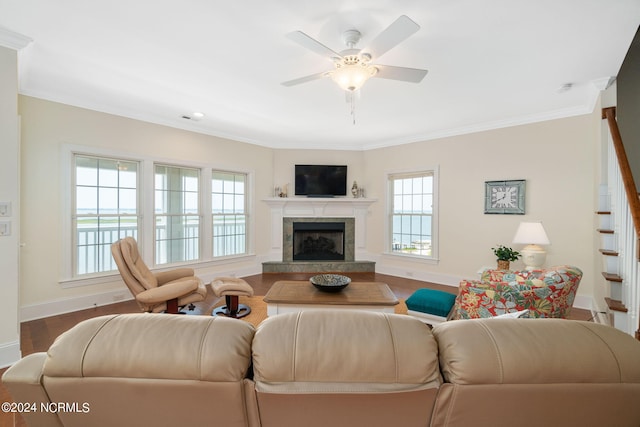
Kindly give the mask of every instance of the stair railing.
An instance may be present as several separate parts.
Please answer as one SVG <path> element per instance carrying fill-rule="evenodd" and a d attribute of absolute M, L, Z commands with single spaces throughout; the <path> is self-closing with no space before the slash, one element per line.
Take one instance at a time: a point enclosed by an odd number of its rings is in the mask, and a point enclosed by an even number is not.
<path fill-rule="evenodd" d="M 629 308 L 627 322 L 624 329 L 632 335 L 636 325 L 635 336 L 640 341 L 640 320 L 638 315 L 640 308 L 640 247 L 639 243 L 640 235 L 640 201 L 617 122 L 615 106 L 602 109 L 602 118 L 607 120 L 610 133 L 608 152 L 608 181 L 612 198 L 614 217 L 619 250 L 621 257 L 619 264 L 619 275 L 623 277 L 622 303 Z"/>

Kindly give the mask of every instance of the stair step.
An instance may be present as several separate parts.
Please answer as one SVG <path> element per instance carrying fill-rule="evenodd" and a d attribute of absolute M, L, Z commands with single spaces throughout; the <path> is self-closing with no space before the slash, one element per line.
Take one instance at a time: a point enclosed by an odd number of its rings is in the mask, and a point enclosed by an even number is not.
<path fill-rule="evenodd" d="M 599 250 L 603 255 L 608 256 L 616 256 L 616 258 L 619 254 L 617 251 L 605 249 L 601 249 Z"/>
<path fill-rule="evenodd" d="M 608 229 L 597 229 L 598 232 L 602 234 L 614 234 L 614 230 Z"/>
<path fill-rule="evenodd" d="M 605 300 L 609 309 L 614 311 L 623 312 L 625 313 L 629 311 L 627 309 L 621 301 L 612 299 L 605 296 Z"/>
<path fill-rule="evenodd" d="M 619 275 L 610 273 L 602 272 L 602 274 L 607 281 L 616 282 L 621 282 L 624 280 Z"/>

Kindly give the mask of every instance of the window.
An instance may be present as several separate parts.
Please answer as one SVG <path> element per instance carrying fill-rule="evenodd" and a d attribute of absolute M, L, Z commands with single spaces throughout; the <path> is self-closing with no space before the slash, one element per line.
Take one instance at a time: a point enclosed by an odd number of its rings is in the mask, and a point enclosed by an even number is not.
<path fill-rule="evenodd" d="M 177 165 L 148 156 L 130 157 L 114 150 L 63 144 L 61 153 L 64 160 L 63 181 L 70 183 L 61 188 L 65 199 L 62 232 L 70 238 L 63 239 L 61 249 L 63 254 L 60 284 L 66 288 L 98 284 L 113 280 L 119 274 L 111 253 L 111 243 L 129 235 L 137 240 L 141 256 L 150 268 L 163 268 L 170 264 L 187 264 L 191 267 L 210 267 L 212 263 L 226 264 L 230 259 L 250 256 L 253 245 L 252 238 L 250 193 L 252 182 L 252 172 L 221 170 L 210 164 L 196 162 Z"/>
<path fill-rule="evenodd" d="M 199 170 L 165 165 L 155 165 L 155 261 L 156 265 L 197 260 L 200 256 L 199 246 L 200 242 L 199 197 Z"/>
<path fill-rule="evenodd" d="M 247 178 L 246 174 L 220 171 L 213 170 L 211 184 L 212 192 L 212 227 L 213 257 L 243 254 L 247 253 L 247 231 L 246 186 Z"/>
<path fill-rule="evenodd" d="M 74 159 L 74 183 L 75 190 L 73 223 L 75 250 L 73 269 L 75 276 L 116 270 L 110 251 L 110 245 L 122 237 L 129 236 L 137 238 L 139 229 L 138 196 L 138 162 L 79 155 L 75 154 Z"/>
<path fill-rule="evenodd" d="M 390 201 L 390 252 L 397 254 L 419 256 L 429 258 L 435 258 L 435 252 L 436 242 L 434 236 L 434 214 L 435 210 L 434 201 L 435 175 L 434 171 L 423 171 L 425 172 L 389 175 Z"/>

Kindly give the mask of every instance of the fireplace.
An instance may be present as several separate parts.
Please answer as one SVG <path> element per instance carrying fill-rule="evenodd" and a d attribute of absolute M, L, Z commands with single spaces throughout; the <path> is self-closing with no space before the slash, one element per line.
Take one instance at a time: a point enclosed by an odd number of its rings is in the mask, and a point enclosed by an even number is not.
<path fill-rule="evenodd" d="M 283 262 L 324 261 L 354 261 L 355 255 L 355 218 L 334 218 L 284 217 L 283 222 Z"/>
<path fill-rule="evenodd" d="M 345 226 L 344 222 L 293 222 L 293 233 L 292 248 L 294 261 L 344 261 L 345 233 Z"/>
<path fill-rule="evenodd" d="M 264 273 L 298 273 L 375 272 L 375 262 L 366 260 L 366 226 L 370 206 L 376 200 L 361 198 L 331 198 L 280 197 L 264 199 L 271 209 L 271 231 L 269 259 L 262 263 Z M 294 258 L 294 236 L 293 223 L 331 223 L 320 230 L 322 239 L 314 244 L 315 235 L 311 235 L 309 245 L 317 244 L 321 247 L 343 248 L 343 260 L 301 260 L 298 255 Z M 337 229 L 335 223 L 344 223 L 342 242 L 338 237 L 324 234 L 327 230 L 342 230 L 341 226 Z M 362 258 L 356 261 L 356 256 Z"/>

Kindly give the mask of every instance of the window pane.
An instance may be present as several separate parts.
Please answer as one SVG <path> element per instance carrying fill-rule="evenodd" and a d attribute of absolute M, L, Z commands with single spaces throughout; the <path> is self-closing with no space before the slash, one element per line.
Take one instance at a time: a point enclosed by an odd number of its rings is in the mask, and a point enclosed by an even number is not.
<path fill-rule="evenodd" d="M 213 253 L 214 257 L 241 254 L 246 253 L 246 223 L 247 219 L 245 214 L 246 196 L 245 191 L 246 175 L 239 173 L 212 171 L 212 195 Z"/>
<path fill-rule="evenodd" d="M 78 156 L 76 158 L 76 183 L 81 183 L 87 186 L 97 186 L 98 180 L 98 160 L 96 159 Z"/>
<path fill-rule="evenodd" d="M 74 275 L 90 274 L 116 270 L 110 250 L 111 244 L 122 237 L 131 236 L 137 239 L 139 222 L 137 207 L 137 163 L 129 161 L 125 162 L 114 159 L 76 155 L 74 181 L 76 197 L 76 218 L 72 220 L 75 230 L 74 241 Z M 120 185 L 126 182 L 126 189 Z"/>
<path fill-rule="evenodd" d="M 98 180 L 99 186 L 104 187 L 118 187 L 118 162 L 113 160 L 100 159 L 98 163 L 99 163 L 99 171 Z"/>
<path fill-rule="evenodd" d="M 185 171 L 184 174 L 184 190 L 186 191 L 197 192 L 198 190 L 198 179 L 197 172 L 193 171 Z"/>
<path fill-rule="evenodd" d="M 393 176 L 389 178 L 391 182 L 390 188 L 392 192 L 391 197 L 390 237 L 391 251 L 398 253 L 422 256 L 432 256 L 432 229 L 433 199 L 433 175 L 431 171 L 423 174 L 412 174 L 412 176 Z"/>
<path fill-rule="evenodd" d="M 119 213 L 124 214 L 135 214 L 137 207 L 137 192 L 135 188 L 133 189 L 120 189 L 119 194 Z"/>
<path fill-rule="evenodd" d="M 403 205 L 402 201 L 403 199 L 401 195 L 397 195 L 395 196 L 394 197 L 394 203 L 393 212 L 395 213 L 402 212 L 403 210 Z"/>
<path fill-rule="evenodd" d="M 244 205 L 245 201 L 243 195 L 239 194 L 234 197 L 234 212 L 239 213 L 243 213 L 244 211 Z"/>
<path fill-rule="evenodd" d="M 422 202 L 423 203 L 422 208 L 423 213 L 427 213 L 431 214 L 433 211 L 433 196 L 431 195 L 425 195 Z"/>
<path fill-rule="evenodd" d="M 76 187 L 76 214 L 96 214 L 98 210 L 98 198 L 97 194 L 98 192 L 96 187 Z"/>
<path fill-rule="evenodd" d="M 120 188 L 137 188 L 137 166 L 135 163 L 127 162 L 119 162 L 119 184 Z"/>
<path fill-rule="evenodd" d="M 118 209 L 118 188 L 98 188 L 99 206 L 99 214 L 113 214 L 117 213 Z"/>
<path fill-rule="evenodd" d="M 198 193 L 185 193 L 184 202 L 185 207 L 184 210 L 185 213 L 193 213 L 197 214 L 198 212 Z"/>
<path fill-rule="evenodd" d="M 231 194 L 224 194 L 223 199 L 223 212 L 226 213 L 233 213 L 234 200 L 234 196 Z"/>
<path fill-rule="evenodd" d="M 412 212 L 415 212 L 419 213 L 424 212 L 422 208 L 423 204 L 422 202 L 423 198 L 422 194 L 412 195 Z"/>
<path fill-rule="evenodd" d="M 421 177 L 417 177 L 419 178 L 414 178 L 412 181 L 413 188 L 412 189 L 412 193 L 417 194 L 419 194 L 423 192 L 423 178 Z"/>
<path fill-rule="evenodd" d="M 155 224 L 156 231 L 155 258 L 156 265 L 179 262 L 191 261 L 199 259 L 199 236 L 200 232 L 199 215 L 199 171 L 195 169 L 163 165 L 155 165 L 155 199 L 154 203 L 156 215 Z"/>

